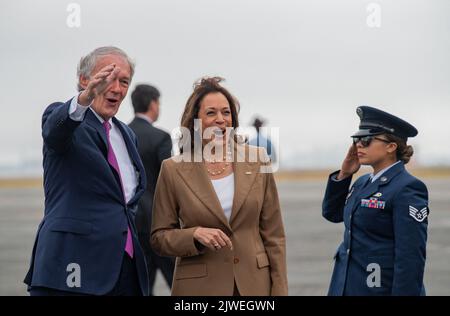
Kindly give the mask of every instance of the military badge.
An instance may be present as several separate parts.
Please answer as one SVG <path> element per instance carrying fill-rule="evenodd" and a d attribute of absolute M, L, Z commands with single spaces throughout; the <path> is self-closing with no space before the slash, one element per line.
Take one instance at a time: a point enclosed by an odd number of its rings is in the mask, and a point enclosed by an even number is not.
<path fill-rule="evenodd" d="M 426 207 L 422 208 L 420 211 L 416 208 L 412 206 L 409 206 L 409 215 L 415 219 L 416 221 L 421 222 L 428 216 L 428 208 Z"/>
<path fill-rule="evenodd" d="M 385 201 L 381 201 L 376 198 L 372 197 L 369 199 L 362 199 L 361 202 L 361 207 L 364 207 L 376 209 L 384 209 L 385 207 Z"/>

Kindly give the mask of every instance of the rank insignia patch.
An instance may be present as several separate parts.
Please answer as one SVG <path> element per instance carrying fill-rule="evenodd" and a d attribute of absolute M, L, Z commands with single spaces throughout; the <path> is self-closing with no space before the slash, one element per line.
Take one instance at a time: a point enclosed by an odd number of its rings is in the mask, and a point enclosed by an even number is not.
<path fill-rule="evenodd" d="M 421 222 L 427 217 L 428 213 L 428 208 L 426 207 L 422 208 L 420 211 L 416 208 L 412 206 L 409 206 L 409 215 L 415 219 L 416 221 Z"/>

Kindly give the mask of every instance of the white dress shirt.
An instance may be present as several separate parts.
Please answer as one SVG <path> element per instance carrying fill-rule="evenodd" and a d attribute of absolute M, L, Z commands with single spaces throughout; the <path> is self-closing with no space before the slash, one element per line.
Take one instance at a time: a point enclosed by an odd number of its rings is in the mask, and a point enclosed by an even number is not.
<path fill-rule="evenodd" d="M 370 175 L 371 181 L 372 183 L 376 181 L 379 178 L 387 171 L 391 168 L 399 163 L 401 161 L 397 161 L 397 162 L 385 168 L 380 171 L 375 175 L 373 173 Z"/>
<path fill-rule="evenodd" d="M 138 183 L 138 175 L 127 149 L 122 135 L 118 127 L 113 123 L 112 119 L 108 119 L 111 125 L 110 134 L 110 142 L 119 165 L 120 173 L 121 178 L 126 202 L 128 203 L 135 194 Z M 92 103 L 88 106 L 79 105 L 78 101 L 78 95 L 72 99 L 69 109 L 69 117 L 75 121 L 81 121 L 83 120 L 87 110 L 90 109 L 103 125 L 104 119 L 97 114 L 91 107 Z"/>
<path fill-rule="evenodd" d="M 217 196 L 224 212 L 227 219 L 230 220 L 232 209 L 234 194 L 234 173 L 231 174 L 223 178 L 218 179 L 214 180 L 211 180 Z"/>

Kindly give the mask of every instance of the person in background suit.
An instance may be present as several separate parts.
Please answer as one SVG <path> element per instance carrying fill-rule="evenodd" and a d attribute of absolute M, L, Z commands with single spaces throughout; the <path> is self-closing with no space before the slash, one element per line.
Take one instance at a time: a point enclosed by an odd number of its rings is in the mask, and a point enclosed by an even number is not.
<path fill-rule="evenodd" d="M 184 132 L 182 140 L 182 154 L 165 160 L 162 165 L 155 192 L 151 237 L 152 246 L 157 253 L 177 257 L 172 292 L 174 296 L 186 295 L 203 296 L 209 295 L 226 296 L 236 295 L 253 296 L 288 295 L 286 259 L 286 241 L 276 184 L 265 149 L 239 143 L 234 131 L 239 125 L 237 100 L 220 83 L 222 79 L 215 77 L 199 80 L 188 100 L 181 121 Z M 202 150 L 199 156 L 192 159 L 193 150 Z"/>
<path fill-rule="evenodd" d="M 114 117 L 127 93 L 134 71 L 134 65 L 124 51 L 115 47 L 99 47 L 81 59 L 78 67 L 79 93 L 65 102 L 52 103 L 45 109 L 42 120 L 43 154 L 45 205 L 44 217 L 38 228 L 29 270 L 24 280 L 32 296 L 110 295 L 119 296 L 132 296 L 148 295 L 148 282 L 145 258 L 137 237 L 134 219 L 138 201 L 146 187 L 146 175 L 136 147 L 136 137 L 128 126 Z"/>
<path fill-rule="evenodd" d="M 153 123 L 157 121 L 160 111 L 160 93 L 155 87 L 145 84 L 141 84 L 136 86 L 131 95 L 132 103 L 135 113 L 135 117 L 129 126 L 136 134 L 138 142 L 138 150 L 145 168 L 147 179 L 147 187 L 139 203 L 138 210 L 136 216 L 136 225 L 140 241 L 146 256 L 149 280 L 150 295 L 153 295 L 153 288 L 157 270 L 160 270 L 169 287 L 171 287 L 174 267 L 174 258 L 170 257 L 163 257 L 156 254 L 152 249 L 150 245 L 150 231 L 152 212 L 153 198 L 157 180 L 160 170 L 162 161 L 170 157 L 172 148 L 172 143 L 170 135 L 164 131 L 153 126 Z"/>
<path fill-rule="evenodd" d="M 418 134 L 417 129 L 407 122 L 393 115 L 373 107 L 363 106 L 357 108 L 357 113 L 360 118 L 359 131 L 352 136 L 353 144 L 350 148 L 340 170 L 330 175 L 323 202 L 322 214 L 328 220 L 335 223 L 344 222 L 345 229 L 343 241 L 334 254 L 335 264 L 328 295 L 339 296 L 406 295 L 411 296 L 426 295 L 423 280 L 425 267 L 428 217 L 428 193 L 426 185 L 420 180 L 409 174 L 405 167 L 413 154 L 413 148 L 407 144 L 407 139 Z M 361 176 L 351 185 L 352 176 L 359 170 L 361 165 L 371 165 L 374 173 Z"/>

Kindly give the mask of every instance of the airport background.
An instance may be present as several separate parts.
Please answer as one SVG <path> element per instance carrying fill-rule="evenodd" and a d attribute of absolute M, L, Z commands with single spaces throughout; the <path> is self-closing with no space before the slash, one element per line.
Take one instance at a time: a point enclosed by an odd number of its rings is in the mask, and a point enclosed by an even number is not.
<path fill-rule="evenodd" d="M 328 173 L 338 168 L 359 122 L 354 109 L 360 104 L 376 106 L 405 118 L 419 128 L 419 135 L 410 142 L 417 151 L 408 168 L 428 185 L 430 193 L 430 215 L 428 253 L 425 281 L 429 295 L 450 295 L 450 147 L 446 144 L 450 131 L 450 59 L 450 2 L 446 0 L 344 0 L 340 1 L 326 0 L 199 0 L 105 1 L 7 0 L 0 3 L 1 77 L 0 110 L 2 114 L 0 128 L 0 295 L 26 295 L 23 279 L 27 269 L 37 226 L 43 215 L 41 114 L 49 103 L 70 99 L 76 92 L 76 65 L 80 57 L 98 46 L 115 45 L 125 50 L 137 63 L 131 90 L 136 83 L 152 83 L 162 91 L 161 116 L 156 125 L 170 132 L 178 126 L 182 110 L 196 80 L 204 75 L 218 75 L 227 79 L 226 85 L 241 102 L 240 121 L 246 132 L 254 132 L 249 126 L 257 114 L 266 119 L 268 127 L 278 128 L 279 136 L 272 140 L 278 152 L 280 168 L 276 175 L 288 240 L 288 274 L 291 295 L 325 295 L 333 266 L 332 255 L 342 238 L 343 226 L 326 222 L 321 216 L 321 202 Z M 119 119 L 129 123 L 133 116 L 130 98 L 126 97 L 118 114 Z M 158 276 L 156 294 L 169 294 L 162 279 Z M 74 15 L 79 8 L 79 23 Z"/>

